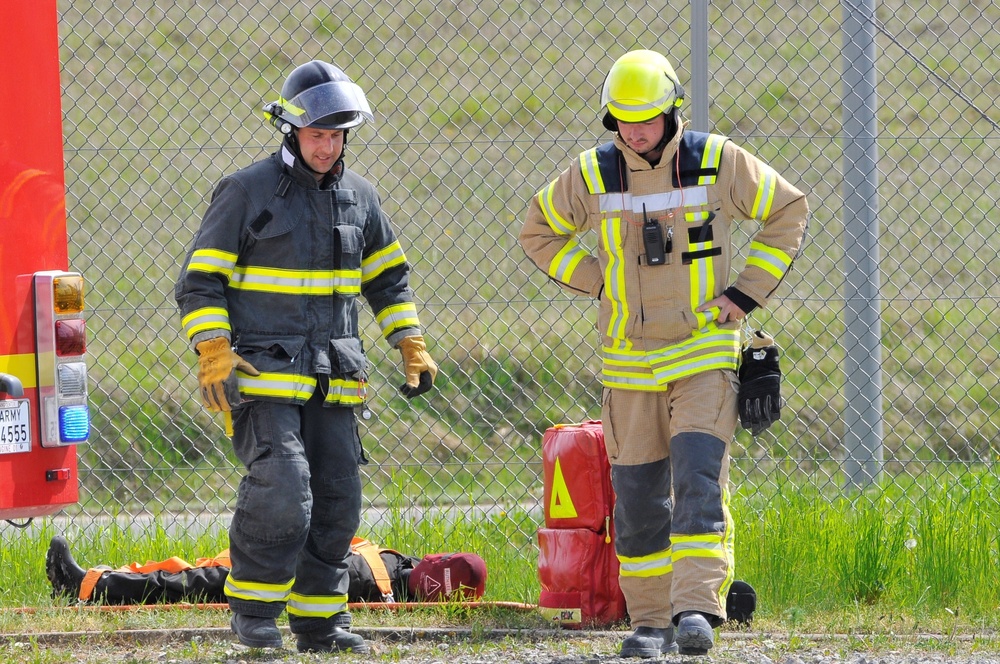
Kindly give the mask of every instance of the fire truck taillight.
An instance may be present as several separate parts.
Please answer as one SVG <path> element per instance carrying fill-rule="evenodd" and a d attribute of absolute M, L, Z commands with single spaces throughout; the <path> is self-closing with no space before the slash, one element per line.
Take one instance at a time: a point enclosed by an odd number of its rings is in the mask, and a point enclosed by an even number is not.
<path fill-rule="evenodd" d="M 86 333 L 84 319 L 72 319 L 70 320 L 56 320 L 55 325 L 56 353 L 61 357 L 84 355 L 86 349 Z"/>
<path fill-rule="evenodd" d="M 47 271 L 34 274 L 38 384 L 41 419 L 41 443 L 43 447 L 54 447 L 84 442 L 89 438 L 90 420 L 87 399 L 86 326 L 82 316 L 84 309 L 84 280 L 79 273 Z"/>

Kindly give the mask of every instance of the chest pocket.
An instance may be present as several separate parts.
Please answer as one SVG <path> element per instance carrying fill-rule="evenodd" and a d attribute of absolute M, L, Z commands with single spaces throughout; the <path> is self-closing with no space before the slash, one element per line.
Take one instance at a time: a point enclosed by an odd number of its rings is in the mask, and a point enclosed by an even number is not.
<path fill-rule="evenodd" d="M 338 225 L 333 228 L 333 257 L 334 261 L 333 280 L 333 289 L 335 294 L 347 297 L 357 297 L 360 293 L 362 273 L 361 267 L 364 244 L 364 238 L 361 228 L 351 225 Z"/>

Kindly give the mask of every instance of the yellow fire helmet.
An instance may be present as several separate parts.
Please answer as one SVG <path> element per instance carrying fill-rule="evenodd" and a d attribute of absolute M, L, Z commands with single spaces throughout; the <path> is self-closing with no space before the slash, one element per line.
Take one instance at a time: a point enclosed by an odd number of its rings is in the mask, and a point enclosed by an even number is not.
<path fill-rule="evenodd" d="M 680 106 L 684 98 L 684 91 L 670 63 L 662 54 L 649 50 L 634 50 L 620 57 L 613 65 L 605 81 L 602 92 L 601 105 L 606 111 L 603 120 L 604 126 L 611 131 L 617 131 L 617 121 L 632 122 L 644 122 Z"/>

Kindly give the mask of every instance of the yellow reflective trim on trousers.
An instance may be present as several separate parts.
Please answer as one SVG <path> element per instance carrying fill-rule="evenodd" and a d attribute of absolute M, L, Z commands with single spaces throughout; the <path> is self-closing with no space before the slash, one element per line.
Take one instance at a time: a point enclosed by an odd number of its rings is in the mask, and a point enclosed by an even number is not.
<path fill-rule="evenodd" d="M 603 194 L 606 190 L 600 170 L 597 157 L 597 149 L 593 148 L 580 154 L 580 164 L 582 174 L 590 194 Z"/>
<path fill-rule="evenodd" d="M 196 271 L 220 274 L 230 279 L 236 263 L 237 254 L 214 249 L 199 249 L 194 251 L 186 269 L 188 271 Z"/>
<path fill-rule="evenodd" d="M 620 575 L 624 577 L 630 577 L 647 578 L 666 575 L 673 571 L 673 562 L 670 548 L 649 555 L 638 557 L 617 556 L 620 564 Z"/>
<path fill-rule="evenodd" d="M 762 269 L 777 279 L 781 279 L 792 263 L 792 259 L 787 253 L 759 242 L 755 241 L 751 243 L 746 265 L 749 266 L 753 265 Z"/>
<path fill-rule="evenodd" d="M 286 583 L 274 584 L 238 580 L 230 573 L 227 577 L 224 587 L 224 594 L 228 597 L 232 597 L 245 600 L 265 602 L 286 602 L 289 598 L 294 579 L 290 580 Z"/>
<path fill-rule="evenodd" d="M 393 241 L 389 245 L 365 258 L 362 260 L 361 281 L 362 285 L 376 278 L 389 269 L 406 263 L 405 255 L 398 241 Z"/>
<path fill-rule="evenodd" d="M 608 299 L 611 306 L 611 313 L 605 335 L 613 339 L 624 339 L 629 312 L 626 297 L 626 288 L 625 265 L 621 222 L 620 218 L 607 218 L 602 225 L 601 232 L 601 240 L 608 258 L 608 262 L 605 269 L 604 280 L 605 287 L 604 294 Z"/>
<path fill-rule="evenodd" d="M 573 274 L 580 263 L 588 254 L 579 246 L 579 242 L 575 238 L 571 238 L 556 254 L 551 262 L 547 273 L 553 278 L 564 283 L 570 283 Z"/>
<path fill-rule="evenodd" d="M 755 200 L 751 209 L 751 217 L 765 222 L 769 216 L 777 183 L 777 173 L 767 166 L 762 166 L 762 180 L 759 182 Z"/>
<path fill-rule="evenodd" d="M 225 308 L 219 307 L 206 307 L 192 311 L 183 317 L 181 322 L 183 330 L 190 341 L 197 333 L 207 330 L 214 329 L 226 330 L 231 332 L 231 327 L 228 312 Z"/>
<path fill-rule="evenodd" d="M 268 372 L 264 372 L 257 376 L 250 376 L 242 372 L 237 372 L 239 380 L 239 388 L 242 393 L 248 396 L 269 397 L 298 400 L 308 400 L 315 390 L 317 385 L 317 379 L 313 376 Z"/>
<path fill-rule="evenodd" d="M 560 215 L 553 204 L 552 199 L 556 183 L 554 180 L 549 186 L 542 190 L 537 195 L 537 199 L 542 213 L 549 227 L 558 235 L 570 235 L 576 232 L 577 228 L 571 223 Z"/>
<path fill-rule="evenodd" d="M 734 545 L 735 535 L 734 523 L 729 509 L 730 499 L 730 493 L 728 487 L 723 487 L 723 510 L 725 526 L 725 530 L 723 534 L 723 544 L 726 555 L 727 565 L 727 573 L 719 592 L 718 598 L 721 606 L 726 606 L 726 601 L 729 589 L 734 579 L 735 561 L 735 549 Z"/>
<path fill-rule="evenodd" d="M 303 617 L 317 617 L 326 618 L 347 610 L 348 595 L 322 596 L 309 596 L 291 592 L 286 608 L 288 614 Z"/>
<path fill-rule="evenodd" d="M 386 307 L 376 313 L 375 317 L 384 336 L 388 337 L 395 331 L 401 328 L 408 327 L 420 327 L 415 305 L 412 301 Z"/>
<path fill-rule="evenodd" d="M 671 536 L 671 548 L 675 562 L 688 557 L 721 559 L 725 560 L 729 559 L 723 543 L 723 535 L 717 534 L 700 534 L 698 535 L 685 535 Z"/>
<path fill-rule="evenodd" d="M 336 293 L 356 295 L 360 293 L 361 270 L 294 270 L 245 266 L 239 266 L 234 270 L 230 284 L 232 288 L 247 291 L 297 295 L 315 295 L 322 296 Z"/>

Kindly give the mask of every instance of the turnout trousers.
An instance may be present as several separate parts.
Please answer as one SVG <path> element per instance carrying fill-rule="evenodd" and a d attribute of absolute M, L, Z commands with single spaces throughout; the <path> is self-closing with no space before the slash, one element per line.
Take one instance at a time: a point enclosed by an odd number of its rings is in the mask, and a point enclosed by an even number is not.
<path fill-rule="evenodd" d="M 616 499 L 614 515 L 616 553 L 620 563 L 620 583 L 633 627 L 667 628 L 684 611 L 698 611 L 712 616 L 713 627 L 726 620 L 725 599 L 733 578 L 733 524 L 728 508 L 729 448 L 736 429 L 738 377 L 730 370 L 711 370 L 672 382 L 663 391 L 640 391 L 604 388 L 602 421 Z"/>
<path fill-rule="evenodd" d="M 348 563 L 351 542 L 359 527 L 362 495 L 359 466 L 364 460 L 354 410 L 347 407 L 324 407 L 322 390 L 318 389 L 305 405 L 249 401 L 233 410 L 233 442 L 235 453 L 247 470 L 238 488 L 236 506 L 229 533 L 232 567 L 224 588 L 232 612 L 261 617 L 277 617 L 287 608 L 291 632 L 300 633 L 322 630 L 329 624 L 348 624 Z"/>

